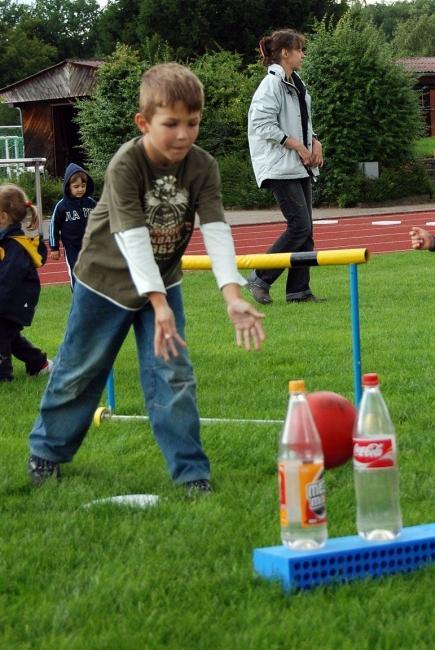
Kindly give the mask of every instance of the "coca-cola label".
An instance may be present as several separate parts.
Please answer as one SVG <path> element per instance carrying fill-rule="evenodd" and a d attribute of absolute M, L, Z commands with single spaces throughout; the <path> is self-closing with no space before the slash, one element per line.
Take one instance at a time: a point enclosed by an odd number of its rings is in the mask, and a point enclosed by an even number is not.
<path fill-rule="evenodd" d="M 370 469 L 392 467 L 395 465 L 395 456 L 392 438 L 354 438 L 353 443 L 353 459 L 354 467 L 362 469 Z"/>

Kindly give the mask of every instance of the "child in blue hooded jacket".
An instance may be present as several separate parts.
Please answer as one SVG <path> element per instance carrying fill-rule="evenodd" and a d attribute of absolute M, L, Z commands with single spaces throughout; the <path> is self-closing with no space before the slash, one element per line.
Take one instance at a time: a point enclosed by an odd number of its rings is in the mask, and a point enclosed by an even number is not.
<path fill-rule="evenodd" d="M 36 230 L 38 223 L 38 216 L 35 208 L 17 185 L 3 183 L 0 187 L 0 382 L 11 382 L 13 378 L 12 355 L 25 363 L 27 373 L 32 376 L 47 374 L 51 371 L 52 363 L 47 357 L 46 353 L 37 348 L 21 334 L 23 327 L 31 324 L 40 295 L 40 282 L 37 269 L 45 263 L 47 253 L 45 245 L 41 237 L 28 237 L 21 226 L 28 220 L 28 230 Z"/>
<path fill-rule="evenodd" d="M 54 260 L 60 260 L 59 246 L 61 241 L 64 247 L 66 260 L 72 288 L 75 281 L 72 272 L 80 252 L 89 214 L 96 204 L 95 200 L 91 196 L 94 190 L 94 184 L 90 175 L 86 173 L 84 169 L 75 163 L 70 163 L 65 170 L 64 183 L 64 196 L 56 205 L 51 218 L 49 234 L 49 243 L 51 251 L 50 257 Z"/>

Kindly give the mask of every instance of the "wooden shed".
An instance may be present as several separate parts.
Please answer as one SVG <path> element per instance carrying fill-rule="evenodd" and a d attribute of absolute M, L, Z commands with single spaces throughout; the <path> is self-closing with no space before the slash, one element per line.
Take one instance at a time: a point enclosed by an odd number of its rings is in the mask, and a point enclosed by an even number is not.
<path fill-rule="evenodd" d="M 422 109 L 426 120 L 428 136 L 435 136 L 435 57 L 403 57 L 397 61 L 404 66 L 408 71 L 414 74 L 417 78 L 416 88 L 421 92 Z"/>
<path fill-rule="evenodd" d="M 43 157 L 47 158 L 46 169 L 50 174 L 62 177 L 66 166 L 69 162 L 84 163 L 84 155 L 79 143 L 78 128 L 73 119 L 75 112 L 75 99 L 88 96 L 95 86 L 97 69 L 102 65 L 102 61 L 68 59 L 14 83 L 0 90 L 0 94 L 4 102 L 20 110 L 21 114 L 24 142 L 24 157 Z"/>

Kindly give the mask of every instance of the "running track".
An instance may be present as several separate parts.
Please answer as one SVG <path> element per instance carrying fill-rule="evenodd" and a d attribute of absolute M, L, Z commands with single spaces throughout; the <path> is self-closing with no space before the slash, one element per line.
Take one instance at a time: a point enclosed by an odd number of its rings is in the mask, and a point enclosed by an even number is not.
<path fill-rule="evenodd" d="M 430 211 L 420 211 L 382 215 L 351 217 L 314 221 L 314 237 L 317 250 L 353 248 L 368 248 L 372 254 L 380 254 L 410 250 L 409 233 L 411 226 L 416 225 L 435 232 L 435 209 Z M 284 221 L 273 223 L 231 226 L 237 254 L 264 253 L 284 229 Z M 69 279 L 63 258 L 57 262 L 49 260 L 40 270 L 41 284 L 55 284 L 68 283 Z M 190 254 L 204 254 L 205 252 L 200 232 L 195 230 L 186 252 Z"/>

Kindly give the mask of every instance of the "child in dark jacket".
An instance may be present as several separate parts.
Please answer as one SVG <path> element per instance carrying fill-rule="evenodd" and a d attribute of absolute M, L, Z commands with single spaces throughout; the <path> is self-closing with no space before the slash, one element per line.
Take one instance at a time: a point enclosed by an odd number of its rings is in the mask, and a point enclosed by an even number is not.
<path fill-rule="evenodd" d="M 38 219 L 36 210 L 20 188 L 12 184 L 2 184 L 0 188 L 0 382 L 13 381 L 12 355 L 24 362 L 28 375 L 42 375 L 51 372 L 52 363 L 44 352 L 34 346 L 21 334 L 21 330 L 32 323 L 40 292 L 40 280 L 36 269 L 44 264 L 47 256 L 45 244 L 39 236 L 32 238 L 27 237 L 22 226 L 29 216 L 28 230 L 37 229 Z"/>
<path fill-rule="evenodd" d="M 56 205 L 51 218 L 49 236 L 49 243 L 51 251 L 50 257 L 54 260 L 60 260 L 59 244 L 61 240 L 65 250 L 65 256 L 72 288 L 75 281 L 72 272 L 80 252 L 89 214 L 96 204 L 91 195 L 94 190 L 94 184 L 92 178 L 77 164 L 71 163 L 66 167 L 64 179 L 64 196 Z"/>

